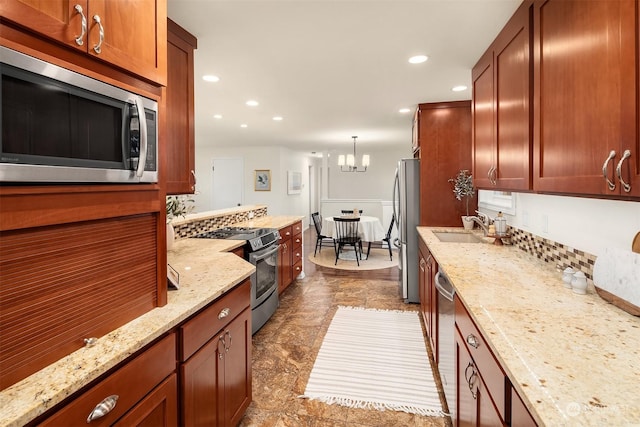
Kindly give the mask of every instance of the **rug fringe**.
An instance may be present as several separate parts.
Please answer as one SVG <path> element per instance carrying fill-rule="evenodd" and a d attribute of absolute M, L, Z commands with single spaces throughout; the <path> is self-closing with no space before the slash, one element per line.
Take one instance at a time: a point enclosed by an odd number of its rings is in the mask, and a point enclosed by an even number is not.
<path fill-rule="evenodd" d="M 416 310 L 408 310 L 386 309 L 370 308 L 355 306 L 348 306 L 338 305 L 338 308 L 346 309 L 356 311 L 375 311 L 379 312 L 400 313 L 413 313 L 415 314 L 420 313 Z"/>
<path fill-rule="evenodd" d="M 386 410 L 403 411 L 401 412 L 416 414 L 424 416 L 450 416 L 450 414 L 442 410 L 435 410 L 418 407 L 407 405 L 400 405 L 375 402 L 339 397 L 313 397 L 305 395 L 299 395 L 298 397 L 300 398 L 319 401 L 330 405 L 335 404 L 351 408 L 362 409 L 370 409 L 382 411 Z"/>

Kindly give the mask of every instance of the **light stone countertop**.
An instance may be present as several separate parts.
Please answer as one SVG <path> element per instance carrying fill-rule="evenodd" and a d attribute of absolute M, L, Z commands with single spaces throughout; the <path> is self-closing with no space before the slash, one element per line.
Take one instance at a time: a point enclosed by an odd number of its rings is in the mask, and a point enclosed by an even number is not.
<path fill-rule="evenodd" d="M 293 224 L 304 219 L 304 216 L 263 216 L 265 217 L 256 218 L 234 224 L 233 226 L 246 227 L 255 227 L 272 228 L 279 229 Z"/>
<path fill-rule="evenodd" d="M 418 227 L 419 234 L 456 290 L 457 295 L 464 303 L 524 403 L 541 426 L 640 426 L 640 317 L 635 317 L 604 301 L 595 293 L 591 282 L 587 295 L 578 295 L 563 286 L 562 273 L 553 266 L 538 260 L 513 246 L 495 246 L 492 239 L 485 239 L 485 243 L 442 243 L 431 231 L 452 229 Z"/>
<path fill-rule="evenodd" d="M 0 391 L 0 426 L 22 426 L 109 370 L 204 307 L 247 278 L 256 270 L 254 266 L 233 254 L 225 252 L 243 245 L 245 241 L 206 239 L 182 239 L 175 242 L 174 247 L 168 254 L 168 263 L 180 273 L 180 289 L 168 292 L 168 304 L 150 311 L 106 335 L 99 337 L 96 346 L 89 348 L 82 348 L 4 390 Z"/>

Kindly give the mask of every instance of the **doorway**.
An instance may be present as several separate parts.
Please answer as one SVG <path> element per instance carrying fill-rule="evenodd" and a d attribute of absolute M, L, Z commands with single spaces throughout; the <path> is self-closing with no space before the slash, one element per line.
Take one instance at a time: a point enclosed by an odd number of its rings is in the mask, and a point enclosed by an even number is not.
<path fill-rule="evenodd" d="M 213 158 L 212 210 L 224 209 L 243 205 L 244 198 L 244 171 L 243 158 Z"/>

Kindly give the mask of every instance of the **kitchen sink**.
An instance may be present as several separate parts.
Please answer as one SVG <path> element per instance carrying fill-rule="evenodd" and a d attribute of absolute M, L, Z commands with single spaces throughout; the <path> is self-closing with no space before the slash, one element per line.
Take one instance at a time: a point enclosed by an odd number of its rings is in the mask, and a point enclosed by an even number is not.
<path fill-rule="evenodd" d="M 465 232 L 451 232 L 437 231 L 433 231 L 433 234 L 442 242 L 470 243 L 481 243 L 483 240 L 479 238 L 475 235 L 471 233 Z"/>

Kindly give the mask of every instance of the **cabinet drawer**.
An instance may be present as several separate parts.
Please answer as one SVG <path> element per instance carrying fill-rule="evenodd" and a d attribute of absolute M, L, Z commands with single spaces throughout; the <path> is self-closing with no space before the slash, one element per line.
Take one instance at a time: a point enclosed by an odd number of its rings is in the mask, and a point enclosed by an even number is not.
<path fill-rule="evenodd" d="M 290 239 L 293 235 L 293 231 L 292 226 L 288 226 L 281 228 L 279 231 L 281 239 L 281 243 Z"/>
<path fill-rule="evenodd" d="M 296 244 L 292 242 L 293 247 L 292 248 L 292 261 L 290 261 L 294 264 L 302 261 L 303 253 L 302 247 L 300 246 L 296 246 Z"/>
<path fill-rule="evenodd" d="M 302 250 L 302 234 L 300 233 L 294 235 L 291 243 L 294 250 L 298 249 Z"/>
<path fill-rule="evenodd" d="M 133 407 L 176 369 L 176 361 L 175 354 L 176 340 L 175 333 L 172 333 L 103 380 L 71 402 L 40 425 L 52 427 L 78 425 L 87 425 L 87 418 L 98 404 L 108 397 L 114 395 L 118 396 L 116 406 L 106 415 L 91 422 L 92 426 L 103 426 L 111 425 L 124 414 Z"/>
<path fill-rule="evenodd" d="M 248 279 L 205 308 L 195 315 L 180 328 L 181 334 L 181 342 L 179 348 L 179 357 L 180 361 L 184 362 L 201 347 L 213 337 L 216 333 L 222 329 L 246 308 L 250 306 L 251 297 L 250 295 L 251 287 L 250 280 Z"/>
<path fill-rule="evenodd" d="M 303 230 L 301 221 L 298 222 L 292 225 L 292 235 L 301 234 Z"/>
<path fill-rule="evenodd" d="M 298 276 L 302 271 L 302 260 L 301 260 L 297 262 L 296 262 L 293 267 L 293 277 L 294 279 L 298 277 Z"/>
<path fill-rule="evenodd" d="M 505 419 L 505 401 L 506 377 L 500 366 L 489 348 L 484 338 L 480 333 L 463 304 L 458 298 L 455 298 L 455 320 L 456 326 L 468 350 L 476 365 L 481 376 L 487 387 L 502 418 Z"/>

